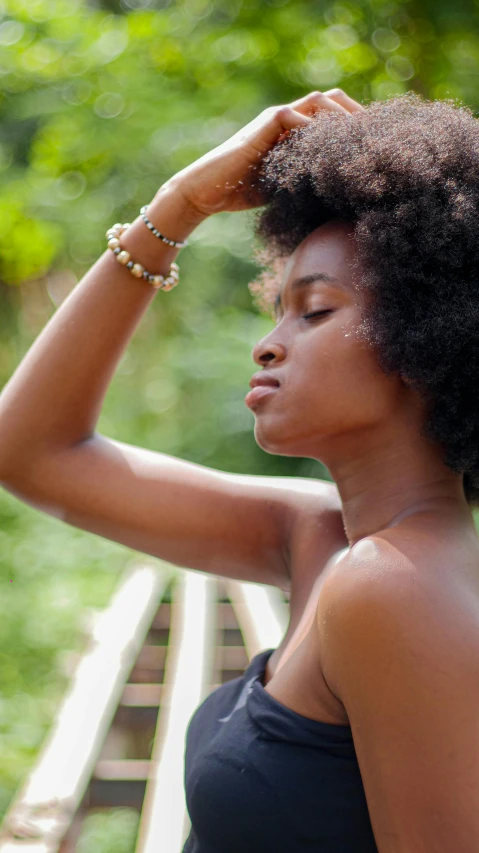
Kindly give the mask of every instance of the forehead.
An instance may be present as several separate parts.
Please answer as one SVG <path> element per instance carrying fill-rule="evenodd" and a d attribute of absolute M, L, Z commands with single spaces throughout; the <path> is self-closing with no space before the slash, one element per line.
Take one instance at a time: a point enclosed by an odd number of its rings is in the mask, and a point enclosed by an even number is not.
<path fill-rule="evenodd" d="M 356 249 L 352 225 L 341 220 L 334 220 L 319 227 L 309 234 L 295 250 L 288 260 L 284 270 L 283 281 L 280 291 L 280 296 L 291 282 L 299 277 L 320 273 L 324 273 L 332 278 L 336 279 L 353 290 L 351 263 L 356 257 Z"/>

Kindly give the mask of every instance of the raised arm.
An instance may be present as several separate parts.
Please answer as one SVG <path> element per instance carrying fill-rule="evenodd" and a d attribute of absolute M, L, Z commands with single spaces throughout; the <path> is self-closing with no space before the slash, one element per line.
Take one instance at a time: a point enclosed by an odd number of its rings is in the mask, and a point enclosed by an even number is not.
<path fill-rule="evenodd" d="M 226 474 L 162 454 L 113 441 L 94 432 L 105 395 L 116 366 L 156 291 L 145 279 L 135 278 L 107 249 L 50 319 L 0 395 L 0 483 L 23 501 L 68 523 L 178 564 L 239 578 L 287 586 L 289 575 L 288 552 L 295 521 L 308 507 L 325 521 L 338 518 L 339 506 L 336 488 L 329 483 Z M 308 121 L 306 115 L 316 97 L 315 93 L 288 107 L 270 108 L 241 132 L 163 185 L 148 207 L 148 217 L 159 231 L 175 241 L 184 241 L 200 222 L 217 211 L 243 209 L 261 202 L 247 181 L 251 168 L 287 129 Z M 178 252 L 155 237 L 139 216 L 121 237 L 121 247 L 151 272 L 166 275 Z M 170 298 L 168 293 L 158 293 L 158 299 Z"/>

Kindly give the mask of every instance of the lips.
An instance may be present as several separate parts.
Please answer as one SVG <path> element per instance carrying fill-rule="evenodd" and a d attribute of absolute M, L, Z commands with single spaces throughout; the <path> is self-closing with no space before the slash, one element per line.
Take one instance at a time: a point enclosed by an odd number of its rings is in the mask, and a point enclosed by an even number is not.
<path fill-rule="evenodd" d="M 249 383 L 252 390 L 245 396 L 245 403 L 249 408 L 253 408 L 260 400 L 263 400 L 277 392 L 280 384 L 277 379 L 264 373 L 254 374 Z"/>
<path fill-rule="evenodd" d="M 263 372 L 264 373 L 258 373 L 252 376 L 249 384 L 252 389 L 259 386 L 264 386 L 279 387 L 279 381 L 274 377 Z"/>

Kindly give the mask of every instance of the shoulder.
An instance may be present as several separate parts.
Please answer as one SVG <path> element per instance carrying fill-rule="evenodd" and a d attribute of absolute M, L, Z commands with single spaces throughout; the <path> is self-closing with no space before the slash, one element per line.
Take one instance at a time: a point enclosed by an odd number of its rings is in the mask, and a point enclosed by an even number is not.
<path fill-rule="evenodd" d="M 238 492 L 238 487 L 249 496 L 253 495 L 262 499 L 256 500 L 255 517 L 264 520 L 266 515 L 273 519 L 277 544 L 276 551 L 281 554 L 282 565 L 286 571 L 286 575 L 278 585 L 285 590 L 290 590 L 294 582 L 303 579 L 305 564 L 324 565 L 332 554 L 347 544 L 342 515 L 342 504 L 337 486 L 334 482 L 321 479 L 295 477 L 228 474 L 221 472 L 221 477 L 228 480 Z"/>
<path fill-rule="evenodd" d="M 336 520 L 340 523 L 343 536 L 345 536 L 342 520 L 342 504 L 336 484 L 330 481 L 319 479 L 295 477 L 255 475 L 230 474 L 223 472 L 216 472 L 224 479 L 228 480 L 234 486 L 260 493 L 272 503 L 280 505 L 286 509 L 287 516 L 282 515 L 282 522 L 285 527 L 291 528 L 304 522 L 315 522 L 320 525 L 327 519 Z"/>
<path fill-rule="evenodd" d="M 292 539 L 297 538 L 302 539 L 308 530 L 321 536 L 331 534 L 335 539 L 347 545 L 347 539 L 344 527 L 342 511 L 342 504 L 337 487 L 334 483 L 322 480 L 310 481 L 306 479 L 295 479 L 295 490 L 291 493 L 290 510 Z"/>
<path fill-rule="evenodd" d="M 336 485 L 325 481 L 317 481 L 311 486 L 306 485 L 303 492 L 304 480 L 290 504 L 288 542 L 289 562 L 291 583 L 306 584 L 305 589 L 310 589 L 310 581 L 322 571 L 333 555 L 348 547 L 348 542 L 344 527 L 341 501 Z"/>
<path fill-rule="evenodd" d="M 417 573 L 409 560 L 399 551 L 378 537 L 372 536 L 361 540 L 345 552 L 326 578 L 319 597 L 316 616 L 324 675 L 334 694 L 343 701 L 340 694 L 344 689 L 340 684 L 344 661 L 350 646 L 359 636 L 362 644 L 367 644 L 367 639 L 379 627 L 376 621 L 385 618 L 385 624 L 391 626 L 390 618 L 393 612 L 395 619 L 411 618 L 410 596 L 417 598 L 418 592 L 414 578 Z"/>
<path fill-rule="evenodd" d="M 454 654 L 454 649 L 463 643 L 470 648 L 472 639 L 479 641 L 479 595 L 472 599 L 469 591 L 454 581 L 452 572 L 440 571 L 439 558 L 436 566 L 431 564 L 431 553 L 427 561 L 419 550 L 413 551 L 414 557 L 393 538 L 373 535 L 362 540 L 345 552 L 326 580 L 317 607 L 317 622 L 321 637 L 325 644 L 325 666 L 335 670 L 330 677 L 337 682 L 340 670 L 340 659 L 349 651 L 352 643 L 360 642 L 365 649 L 370 644 L 375 650 L 379 640 L 393 644 L 398 651 L 403 643 L 420 645 L 424 656 L 429 649 L 432 656 Z M 474 655 L 479 654 L 479 648 L 475 644 Z"/>
<path fill-rule="evenodd" d="M 433 576 L 391 544 L 373 536 L 358 543 L 340 562 L 341 571 L 333 572 L 325 585 L 325 596 L 317 611 L 319 631 L 325 643 L 324 678 L 343 705 L 348 716 L 375 837 L 381 850 L 445 849 L 471 853 L 479 846 L 479 749 L 477 717 L 479 702 L 479 615 L 477 601 L 470 603 L 433 582 Z"/>

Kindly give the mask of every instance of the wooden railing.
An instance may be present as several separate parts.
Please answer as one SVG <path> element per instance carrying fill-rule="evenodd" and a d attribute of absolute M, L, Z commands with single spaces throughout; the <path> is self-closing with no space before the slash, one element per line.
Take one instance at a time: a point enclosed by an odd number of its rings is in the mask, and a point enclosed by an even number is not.
<path fill-rule="evenodd" d="M 241 674 L 252 657 L 264 648 L 277 646 L 286 630 L 288 604 L 280 590 L 260 584 L 243 583 L 195 571 L 181 570 L 144 559 L 135 561 L 122 578 L 108 608 L 91 621 L 86 651 L 73 662 L 69 687 L 37 761 L 6 812 L 0 831 L 0 853 L 73 853 L 87 814 L 116 806 L 129 806 L 141 812 L 135 853 L 180 853 L 190 828 L 184 796 L 183 769 L 186 726 L 199 703 L 218 685 Z"/>

